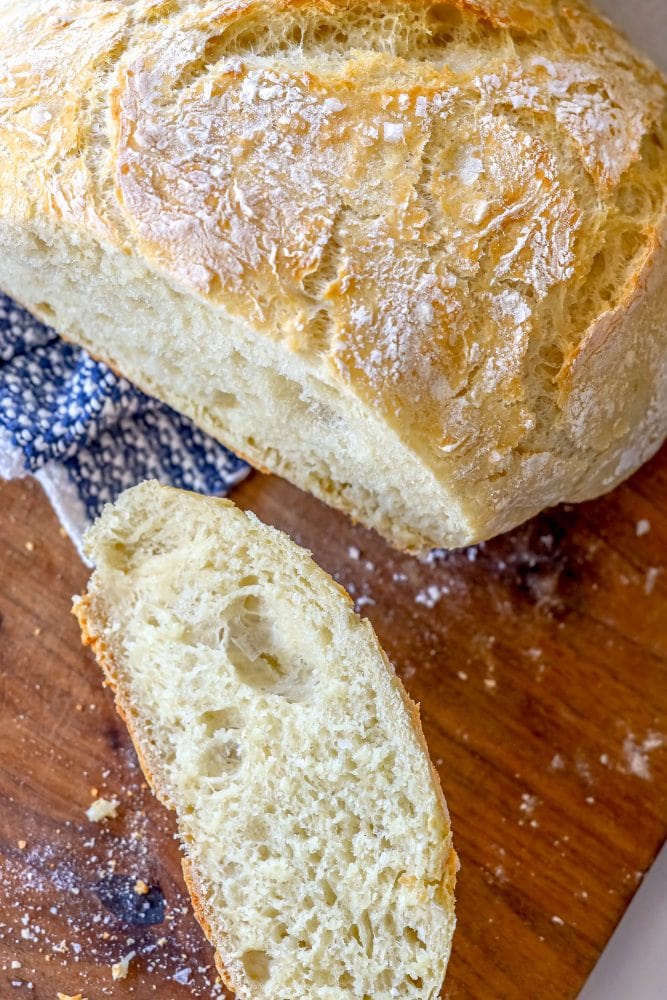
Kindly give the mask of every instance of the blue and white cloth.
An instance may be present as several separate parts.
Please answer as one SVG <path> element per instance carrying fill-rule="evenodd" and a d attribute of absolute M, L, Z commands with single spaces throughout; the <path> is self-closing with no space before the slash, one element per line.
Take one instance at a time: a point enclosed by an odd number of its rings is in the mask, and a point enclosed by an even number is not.
<path fill-rule="evenodd" d="M 80 550 L 82 534 L 107 501 L 113 501 L 122 490 L 147 478 L 206 494 L 223 495 L 249 472 L 246 464 L 171 408 L 145 395 L 78 348 L 62 341 L 57 335 L 0 292 L 0 477 L 11 478 L 32 474 L 40 480 L 69 535 Z"/>

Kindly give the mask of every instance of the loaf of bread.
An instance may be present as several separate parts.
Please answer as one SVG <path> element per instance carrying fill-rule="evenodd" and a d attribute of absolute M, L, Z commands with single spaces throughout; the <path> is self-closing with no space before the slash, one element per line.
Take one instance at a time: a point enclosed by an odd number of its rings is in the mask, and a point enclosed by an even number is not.
<path fill-rule="evenodd" d="M 87 549 L 96 566 L 87 593 L 75 606 L 85 643 L 91 643 L 114 691 L 149 780 L 160 799 L 176 811 L 185 854 L 184 867 L 198 918 L 215 947 L 221 975 L 239 997 L 272 1000 L 434 1000 L 439 995 L 454 929 L 454 884 L 457 865 L 445 802 L 427 753 L 418 714 L 378 644 L 370 623 L 358 617 L 347 594 L 286 536 L 226 502 L 168 489 L 150 481 L 124 493 L 114 506 L 109 505 L 87 535 Z"/>
<path fill-rule="evenodd" d="M 549 504 L 587 499 L 610 489 L 656 451 L 667 431 L 667 271 L 664 247 L 667 180 L 666 81 L 600 16 L 578 0 L 136 0 L 14 0 L 0 12 L 0 286 L 40 317 L 262 468 L 278 472 L 410 550 L 471 543 L 510 528 Z"/>

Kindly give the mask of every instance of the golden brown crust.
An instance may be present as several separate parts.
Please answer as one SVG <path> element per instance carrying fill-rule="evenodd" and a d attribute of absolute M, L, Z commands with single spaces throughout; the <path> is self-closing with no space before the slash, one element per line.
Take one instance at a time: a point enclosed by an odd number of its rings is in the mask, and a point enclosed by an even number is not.
<path fill-rule="evenodd" d="M 661 231 L 652 232 L 645 263 L 629 286 L 621 305 L 603 315 L 590 328 L 579 349 L 569 362 L 565 375 L 568 381 L 560 390 L 566 394 L 565 411 L 570 422 L 577 428 L 585 422 L 589 447 L 601 450 L 607 446 L 607 455 L 598 464 L 597 481 L 579 483 L 570 495 L 573 500 L 587 499 L 609 489 L 636 469 L 656 451 L 664 437 L 664 423 L 667 406 L 667 371 L 665 367 L 665 350 L 662 339 L 667 311 L 667 222 Z M 610 370 L 617 371 L 624 385 L 624 393 L 609 398 L 602 413 L 597 401 L 608 379 Z M 612 451 L 608 449 L 610 437 L 616 442 Z M 638 370 L 648 374 L 643 378 L 637 376 Z"/>
<path fill-rule="evenodd" d="M 555 22 L 554 5 L 552 0 L 454 0 L 457 7 L 466 10 L 470 10 L 494 26 L 500 28 L 512 28 L 531 34 L 541 31 L 553 30 Z"/>

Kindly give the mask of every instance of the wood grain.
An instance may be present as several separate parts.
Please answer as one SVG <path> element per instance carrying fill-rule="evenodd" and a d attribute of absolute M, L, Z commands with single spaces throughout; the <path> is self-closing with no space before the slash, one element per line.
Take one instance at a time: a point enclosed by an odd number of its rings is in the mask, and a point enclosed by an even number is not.
<path fill-rule="evenodd" d="M 488 545 L 422 562 L 390 550 L 384 542 L 281 481 L 254 474 L 233 497 L 297 539 L 359 599 L 412 696 L 421 703 L 425 734 L 447 795 L 462 866 L 458 894 L 458 927 L 445 998 L 562 1000 L 575 997 L 666 835 L 667 808 L 667 450 L 611 496 L 586 505 L 552 511 Z M 167 1000 L 223 995 L 213 984 L 210 950 L 191 916 L 181 879 L 173 823 L 146 790 L 129 741 L 69 611 L 71 595 L 84 587 L 87 574 L 35 482 L 0 485 L 0 997 L 54 998 L 57 993 Z M 85 819 L 93 789 L 120 798 L 119 818 L 95 825 Z M 137 952 L 125 980 L 112 981 L 110 965 L 131 950 Z M 138 877 L 153 889 L 144 913 L 133 887 Z"/>

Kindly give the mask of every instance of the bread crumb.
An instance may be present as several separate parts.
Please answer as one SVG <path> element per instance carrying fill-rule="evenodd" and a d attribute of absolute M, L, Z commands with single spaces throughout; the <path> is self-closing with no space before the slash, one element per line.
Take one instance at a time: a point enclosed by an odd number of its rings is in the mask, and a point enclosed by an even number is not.
<path fill-rule="evenodd" d="M 27 846 L 27 841 L 23 839 L 21 839 L 16 842 L 19 848 L 19 849 L 24 850 Z"/>
<path fill-rule="evenodd" d="M 348 549 L 348 554 L 350 558 L 354 560 L 358 560 L 361 554 L 360 550 L 357 546 L 351 545 Z"/>
<path fill-rule="evenodd" d="M 80 993 L 75 995 L 71 995 L 58 992 L 57 995 L 57 1000 L 88 1000 Z"/>
<path fill-rule="evenodd" d="M 564 921 L 563 920 L 560 916 L 555 915 L 551 917 L 552 923 L 553 923 L 559 926 L 563 926 L 564 925 Z"/>
<path fill-rule="evenodd" d="M 25 544 L 25 549 L 30 553 L 34 551 L 34 543 L 31 541 L 26 541 Z"/>
<path fill-rule="evenodd" d="M 33 630 L 33 637 L 37 637 L 42 634 L 41 633 L 41 627 L 35 627 Z"/>
<path fill-rule="evenodd" d="M 12 960 L 11 964 L 11 968 L 12 970 L 16 970 L 21 968 L 21 962 L 20 962 L 16 960 Z"/>
<path fill-rule="evenodd" d="M 641 537 L 647 534 L 651 531 L 651 524 L 649 520 L 644 518 L 637 521 L 636 526 L 636 533 L 637 537 Z"/>
<path fill-rule="evenodd" d="M 125 979 L 128 974 L 130 963 L 137 953 L 134 951 L 130 951 L 122 958 L 111 966 L 112 977 L 114 981 Z"/>
<path fill-rule="evenodd" d="M 86 812 L 87 819 L 92 822 L 101 822 L 105 819 L 110 818 L 116 818 L 118 814 L 117 811 L 120 804 L 119 800 L 115 798 L 111 799 L 100 798 L 96 798 Z"/>
<path fill-rule="evenodd" d="M 144 880 L 138 879 L 135 883 L 133 889 L 136 894 L 141 895 L 146 895 L 149 891 L 149 886 Z"/>

